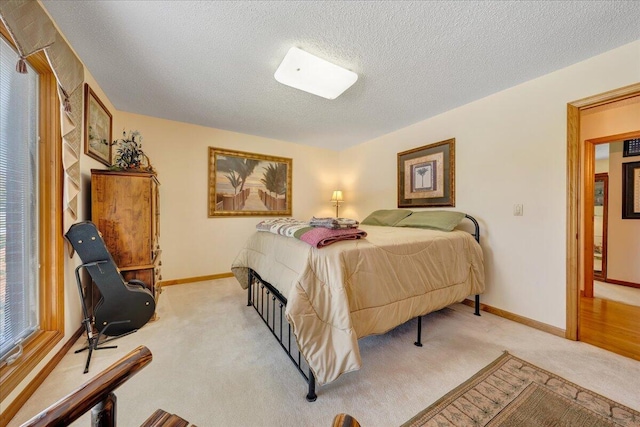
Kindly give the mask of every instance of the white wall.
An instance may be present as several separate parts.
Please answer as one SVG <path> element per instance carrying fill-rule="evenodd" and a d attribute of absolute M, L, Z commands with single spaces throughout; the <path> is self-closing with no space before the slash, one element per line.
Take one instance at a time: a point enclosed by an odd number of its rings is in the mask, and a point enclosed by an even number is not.
<path fill-rule="evenodd" d="M 487 290 L 482 302 L 501 309 L 564 329 L 566 325 L 566 150 L 567 103 L 638 82 L 640 78 L 640 40 L 630 44 L 439 115 L 341 152 L 341 166 L 345 196 L 355 198 L 357 204 L 346 210 L 344 214 L 362 218 L 375 209 L 396 207 L 397 152 L 456 137 L 456 209 L 473 215 L 480 222 L 487 277 Z M 524 204 L 524 217 L 513 217 L 513 206 L 517 203 Z"/>
<path fill-rule="evenodd" d="M 606 159 L 595 160 L 595 173 L 608 173 L 609 171 L 609 159 L 608 158 Z"/>
<path fill-rule="evenodd" d="M 160 183 L 160 239 L 162 251 L 162 280 L 178 279 L 230 272 L 231 263 L 250 234 L 255 231 L 255 224 L 266 217 L 221 217 L 209 218 L 207 209 L 208 191 L 208 147 L 216 147 L 289 158 L 293 158 L 292 213 L 294 218 L 308 219 L 313 215 L 331 215 L 332 207 L 329 200 L 338 176 L 338 152 L 249 135 L 117 111 L 114 122 L 114 139 L 122 134 L 122 129 L 141 131 L 143 148 L 157 172 Z"/>

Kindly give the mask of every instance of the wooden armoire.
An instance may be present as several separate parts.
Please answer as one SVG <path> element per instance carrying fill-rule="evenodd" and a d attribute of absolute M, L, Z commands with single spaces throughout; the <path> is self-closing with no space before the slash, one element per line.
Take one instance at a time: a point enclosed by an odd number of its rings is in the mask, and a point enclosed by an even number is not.
<path fill-rule="evenodd" d="M 159 183 L 154 173 L 99 170 L 91 169 L 91 213 L 92 221 L 101 233 L 108 249 L 126 281 L 134 279 L 141 280 L 151 290 L 157 302 L 160 291 L 158 283 L 161 279 L 161 252 L 159 240 L 159 196 L 158 189 Z"/>

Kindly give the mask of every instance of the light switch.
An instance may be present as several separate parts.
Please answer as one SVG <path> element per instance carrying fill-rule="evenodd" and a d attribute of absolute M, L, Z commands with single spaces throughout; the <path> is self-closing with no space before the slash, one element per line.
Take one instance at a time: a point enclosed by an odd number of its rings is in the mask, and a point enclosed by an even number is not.
<path fill-rule="evenodd" d="M 513 215 L 516 216 L 523 216 L 523 204 L 514 204 L 513 209 Z"/>

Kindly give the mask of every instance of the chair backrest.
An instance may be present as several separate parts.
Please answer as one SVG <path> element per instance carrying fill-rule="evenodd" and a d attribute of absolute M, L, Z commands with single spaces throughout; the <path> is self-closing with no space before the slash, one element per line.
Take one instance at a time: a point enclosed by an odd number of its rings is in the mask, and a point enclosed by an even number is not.
<path fill-rule="evenodd" d="M 90 221 L 84 221 L 71 226 L 65 236 L 71 244 L 82 261 L 84 267 L 88 272 L 100 291 L 102 297 L 94 309 L 95 325 L 104 335 L 115 336 L 124 334 L 140 328 L 150 320 L 155 311 L 155 299 L 150 291 L 142 286 L 133 286 L 126 283 L 121 275 L 96 226 Z"/>

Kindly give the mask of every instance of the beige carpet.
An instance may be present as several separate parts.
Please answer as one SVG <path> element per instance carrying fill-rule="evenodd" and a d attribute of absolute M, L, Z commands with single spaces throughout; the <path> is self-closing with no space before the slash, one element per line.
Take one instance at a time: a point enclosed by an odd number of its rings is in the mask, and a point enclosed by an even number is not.
<path fill-rule="evenodd" d="M 568 427 L 572 426 L 587 427 L 610 426 L 640 427 L 640 413 L 583 388 L 549 372 L 505 352 L 502 356 L 406 423 L 401 427 L 432 427 L 498 426 L 541 427 L 547 426 Z"/>
<path fill-rule="evenodd" d="M 178 415 L 201 427 L 214 426 L 330 426 L 335 414 L 342 412 L 351 414 L 365 427 L 399 426 L 499 357 L 505 350 L 566 379 L 636 410 L 640 410 L 640 363 L 589 345 L 570 341 L 485 313 L 480 317 L 473 316 L 471 307 L 458 304 L 427 316 L 423 323 L 423 348 L 414 347 L 416 322 L 412 321 L 384 335 L 368 337 L 360 340 L 363 369 L 343 376 L 333 383 L 319 388 L 317 401 L 309 404 L 305 401 L 306 384 L 252 308 L 246 306 L 246 295 L 233 278 L 166 287 L 159 300 L 158 309 L 159 319 L 133 334 L 115 341 L 119 347 L 114 350 L 103 350 L 94 354 L 89 374 L 82 374 L 86 353 L 72 354 L 85 343 L 79 341 L 10 423 L 11 427 L 19 425 L 62 397 L 139 345 L 146 345 L 153 353 L 152 363 L 116 390 L 118 401 L 118 426 L 138 426 L 158 408 Z M 90 417 L 86 416 L 73 425 L 88 426 Z"/>

